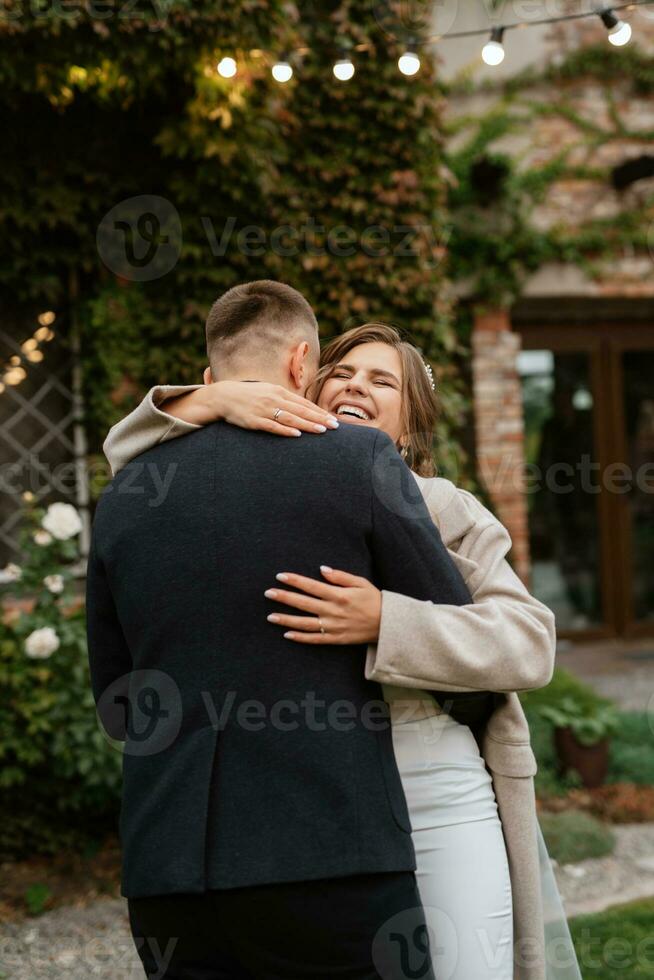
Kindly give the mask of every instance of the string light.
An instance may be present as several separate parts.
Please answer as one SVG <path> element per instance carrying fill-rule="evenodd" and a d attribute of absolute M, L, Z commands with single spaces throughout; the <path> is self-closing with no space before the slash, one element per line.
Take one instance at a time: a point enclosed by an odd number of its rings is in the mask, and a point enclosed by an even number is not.
<path fill-rule="evenodd" d="M 237 72 L 237 65 L 235 59 L 225 55 L 217 65 L 217 70 L 221 77 L 228 79 L 234 77 Z"/>
<path fill-rule="evenodd" d="M 272 67 L 272 74 L 274 79 L 278 82 L 283 84 L 289 81 L 293 75 L 293 66 L 286 60 L 281 60 Z"/>
<path fill-rule="evenodd" d="M 16 354 L 11 355 L 4 369 L 0 383 L 0 395 L 4 392 L 7 386 L 16 387 L 28 376 L 22 364 L 23 359 L 26 363 L 37 364 L 44 360 L 44 354 L 39 348 L 39 343 L 52 341 L 56 333 L 50 327 L 57 317 L 53 311 L 46 311 L 38 315 L 37 319 L 40 325 L 34 332 L 33 336 L 20 344 L 21 355 Z"/>
<path fill-rule="evenodd" d="M 614 46 L 622 46 L 628 43 L 632 36 L 632 28 L 630 24 L 619 19 L 616 15 L 616 11 L 626 10 L 630 11 L 653 0 L 634 0 L 628 3 L 616 4 L 610 8 L 529 20 L 499 25 L 493 28 L 489 39 L 482 49 L 482 58 L 487 65 L 494 66 L 501 64 L 505 57 L 503 38 L 505 31 L 574 21 L 589 17 L 599 17 L 609 32 L 608 39 Z M 341 81 L 348 81 L 355 75 L 355 67 L 347 51 L 374 51 L 373 45 L 367 43 L 355 44 L 345 43 L 340 57 L 333 66 L 334 76 Z M 463 38 L 488 36 L 488 27 L 447 33 L 421 36 L 421 44 L 435 44 Z M 413 50 L 407 50 L 399 58 L 397 64 L 401 73 L 408 76 L 415 75 L 421 68 L 420 58 Z M 272 65 L 272 77 L 283 85 L 295 75 L 289 56 L 285 56 Z M 218 74 L 225 79 L 232 78 L 237 74 L 238 67 L 234 57 L 224 56 L 217 65 Z M 305 45 L 293 50 L 296 55 L 308 55 L 311 49 Z M 265 53 L 257 48 L 249 52 L 252 57 L 262 57 Z M 41 315 L 52 317 L 47 323 L 54 321 L 54 314 L 49 312 Z"/>
<path fill-rule="evenodd" d="M 341 81 L 348 81 L 355 75 L 355 67 L 351 60 L 347 57 L 343 57 L 336 62 L 333 67 L 334 76 Z"/>
<path fill-rule="evenodd" d="M 481 53 L 482 58 L 485 63 L 490 66 L 496 66 L 502 63 L 505 57 L 505 50 L 503 44 L 503 38 L 504 28 L 499 27 L 493 29 L 490 40 L 484 46 Z"/>
<path fill-rule="evenodd" d="M 21 383 L 21 381 L 25 379 L 26 373 L 22 367 L 13 367 L 5 373 L 3 379 L 4 383 L 11 386 L 15 386 Z"/>
<path fill-rule="evenodd" d="M 401 73 L 407 76 L 413 76 L 420 70 L 421 64 L 419 56 L 412 51 L 407 51 L 398 59 L 398 67 Z"/>
<path fill-rule="evenodd" d="M 632 30 L 631 25 L 618 19 L 612 10 L 605 10 L 599 15 L 604 25 L 610 32 L 608 36 L 609 42 L 616 46 L 622 46 L 628 43 L 632 35 Z"/>

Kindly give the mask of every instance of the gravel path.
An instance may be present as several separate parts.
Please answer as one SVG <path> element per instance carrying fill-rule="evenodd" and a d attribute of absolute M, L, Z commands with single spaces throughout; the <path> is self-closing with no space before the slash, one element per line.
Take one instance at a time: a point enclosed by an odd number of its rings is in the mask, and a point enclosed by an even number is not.
<path fill-rule="evenodd" d="M 70 980 L 88 980 L 95 977 L 104 980 L 143 980 L 144 974 L 129 931 L 126 899 L 102 899 L 85 908 L 68 907 L 55 910 L 34 919 L 0 926 L 0 978 L 8 980 L 41 980 L 65 977 Z M 617 841 L 614 853 L 607 857 L 555 867 L 556 877 L 568 917 L 596 911 L 634 899 L 654 896 L 654 823 L 613 826 Z"/>
<path fill-rule="evenodd" d="M 574 864 L 555 866 L 555 874 L 568 918 L 575 915 L 600 911 L 611 906 L 635 899 L 654 896 L 654 822 L 639 824 L 612 825 L 616 838 L 616 845 L 612 854 L 602 858 L 595 858 Z"/>
<path fill-rule="evenodd" d="M 41 980 L 45 978 L 69 978 L 73 980 L 86 980 L 97 977 L 106 980 L 144 980 L 144 973 L 129 930 L 126 899 L 102 899 L 85 908 L 63 907 L 23 922 L 9 923 L 0 926 L 0 977 L 10 980 Z"/>

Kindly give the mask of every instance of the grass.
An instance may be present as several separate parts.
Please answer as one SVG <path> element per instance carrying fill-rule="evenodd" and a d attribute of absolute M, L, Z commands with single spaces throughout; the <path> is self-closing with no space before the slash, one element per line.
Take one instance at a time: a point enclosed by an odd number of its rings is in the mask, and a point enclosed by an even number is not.
<path fill-rule="evenodd" d="M 591 915 L 577 916 L 569 920 L 569 926 L 584 980 L 642 980 L 646 978 L 654 980 L 654 899 L 633 902 Z"/>

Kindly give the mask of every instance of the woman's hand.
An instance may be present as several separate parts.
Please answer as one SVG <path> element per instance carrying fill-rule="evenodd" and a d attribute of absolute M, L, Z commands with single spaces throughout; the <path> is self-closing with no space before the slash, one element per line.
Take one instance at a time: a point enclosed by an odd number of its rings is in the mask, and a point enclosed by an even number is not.
<path fill-rule="evenodd" d="M 312 433 L 325 432 L 327 428 L 337 428 L 339 423 L 333 415 L 321 409 L 309 400 L 286 389 L 282 386 L 265 382 L 233 381 L 227 380 L 206 385 L 190 393 L 167 400 L 160 407 L 167 413 L 191 423 L 202 425 L 221 419 L 242 428 L 261 430 L 284 436 L 299 436 L 303 431 Z M 277 409 L 282 409 L 275 421 L 273 417 Z"/>
<path fill-rule="evenodd" d="M 291 629 L 283 635 L 288 639 L 307 644 L 365 644 L 377 642 L 381 616 L 381 591 L 365 578 L 321 566 L 321 572 L 330 584 L 292 573 L 280 573 L 275 577 L 284 583 L 303 591 L 299 593 L 270 588 L 265 593 L 266 597 L 303 611 L 308 615 L 301 616 L 273 613 L 267 617 L 268 621 Z"/>

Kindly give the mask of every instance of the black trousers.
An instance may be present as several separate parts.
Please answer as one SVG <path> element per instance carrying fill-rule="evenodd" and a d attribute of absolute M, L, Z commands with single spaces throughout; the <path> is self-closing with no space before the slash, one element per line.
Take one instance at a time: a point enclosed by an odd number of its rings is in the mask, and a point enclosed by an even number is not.
<path fill-rule="evenodd" d="M 209 891 L 202 894 L 175 894 L 127 899 L 131 931 L 146 974 L 152 980 L 303 980 L 433 980 L 427 927 L 413 872 L 397 872 Z"/>

